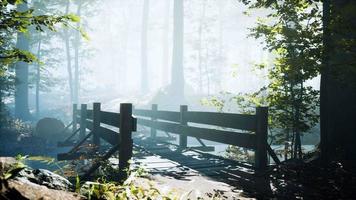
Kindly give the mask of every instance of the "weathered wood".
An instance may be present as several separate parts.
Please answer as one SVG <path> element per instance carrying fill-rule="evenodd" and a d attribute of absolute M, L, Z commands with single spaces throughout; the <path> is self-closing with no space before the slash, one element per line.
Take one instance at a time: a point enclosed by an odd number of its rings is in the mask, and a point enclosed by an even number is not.
<path fill-rule="evenodd" d="M 273 150 L 270 145 L 267 145 L 267 150 L 269 154 L 277 165 L 280 165 L 281 163 L 281 162 L 276 154 Z"/>
<path fill-rule="evenodd" d="M 76 152 L 82 144 L 84 144 L 85 141 L 92 136 L 93 132 L 91 132 L 87 135 L 74 146 L 68 153 L 70 154 Z"/>
<path fill-rule="evenodd" d="M 256 135 L 254 134 L 241 133 L 228 131 L 211 129 L 207 128 L 194 127 L 190 126 L 182 126 L 181 125 L 180 130 L 184 135 L 194 137 L 217 142 L 225 144 L 228 144 L 236 146 L 243 147 L 251 149 L 255 149 L 256 147 Z"/>
<path fill-rule="evenodd" d="M 81 104 L 81 111 L 80 124 L 80 128 L 79 139 L 81 140 L 85 137 L 86 131 L 86 123 L 87 111 L 86 113 L 87 109 L 87 105 L 85 104 Z"/>
<path fill-rule="evenodd" d="M 71 160 L 75 160 L 80 158 L 81 157 L 86 155 L 86 153 L 82 152 L 77 152 L 73 153 L 61 153 L 57 154 L 57 159 L 58 161 Z"/>
<path fill-rule="evenodd" d="M 93 112 L 95 111 L 88 109 L 85 111 L 87 112 L 86 119 L 89 119 L 93 120 L 93 115 L 94 113 Z"/>
<path fill-rule="evenodd" d="M 154 115 L 157 119 L 162 120 L 170 121 L 179 123 L 180 121 L 180 114 L 179 112 L 169 111 L 158 111 L 154 113 Z"/>
<path fill-rule="evenodd" d="M 83 176 L 82 175 L 81 180 L 88 180 L 88 179 L 92 173 L 93 173 L 99 168 L 103 161 L 105 161 L 111 157 L 119 148 L 119 147 L 120 146 L 116 145 L 112 147 L 105 155 L 100 158 L 100 160 L 94 163 L 89 170 L 87 170 Z"/>
<path fill-rule="evenodd" d="M 190 111 L 186 113 L 185 118 L 187 122 L 197 123 L 211 125 L 237 129 L 252 131 L 256 131 L 256 116 L 254 115 L 249 115 L 230 113 L 224 113 L 202 112 L 194 112 Z"/>
<path fill-rule="evenodd" d="M 262 171 L 266 170 L 267 166 L 267 142 L 268 128 L 267 130 L 268 122 L 268 108 L 266 107 L 257 107 L 256 110 L 257 123 L 256 126 L 256 140 L 255 161 L 255 166 L 258 171 Z"/>
<path fill-rule="evenodd" d="M 181 105 L 180 108 L 180 125 L 182 126 L 186 126 L 187 124 L 186 115 L 188 110 L 188 106 L 186 105 Z M 179 143 L 181 148 L 186 148 L 187 146 L 187 134 L 185 134 L 182 132 L 181 131 L 179 139 Z"/>
<path fill-rule="evenodd" d="M 140 116 L 144 117 L 148 117 L 148 118 L 152 117 L 152 112 L 151 110 L 139 109 L 135 109 L 134 112 L 134 114 Z"/>
<path fill-rule="evenodd" d="M 77 108 L 77 104 L 73 104 L 73 109 L 72 122 L 73 120 L 72 129 L 73 134 L 77 129 L 77 111 L 78 113 Z"/>
<path fill-rule="evenodd" d="M 101 123 L 105 124 L 119 128 L 120 116 L 120 114 L 118 113 L 103 111 L 101 111 Z"/>
<path fill-rule="evenodd" d="M 88 120 L 87 118 L 86 123 L 86 129 L 89 129 L 91 132 L 93 129 L 93 125 L 94 127 L 93 122 L 92 120 Z"/>
<path fill-rule="evenodd" d="M 132 155 L 133 144 L 132 135 L 133 122 L 132 111 L 132 104 L 126 104 L 128 103 L 124 104 L 120 104 L 120 138 L 121 138 L 119 150 L 119 176 L 122 180 L 126 180 L 128 176 L 129 170 L 129 160 L 131 159 Z"/>
<path fill-rule="evenodd" d="M 100 126 L 99 128 L 100 136 L 103 139 L 107 142 L 112 145 L 116 145 L 120 144 L 120 139 L 121 141 L 119 134 L 120 133 L 118 133 L 113 130 Z"/>
<path fill-rule="evenodd" d="M 97 149 L 98 148 L 100 147 L 100 132 L 101 114 L 101 104 L 99 103 L 93 103 L 93 114 L 92 112 L 93 120 L 93 143 Z"/>
<path fill-rule="evenodd" d="M 158 121 L 152 122 L 151 120 L 139 118 L 138 117 L 137 122 L 138 124 L 149 127 L 154 127 L 155 129 L 168 132 L 173 133 L 179 134 L 179 124 L 171 122 L 166 122 Z"/>
<path fill-rule="evenodd" d="M 157 121 L 156 115 L 154 114 L 156 114 L 158 109 L 158 105 L 156 104 L 152 104 L 152 113 L 153 113 L 151 117 L 152 124 L 153 123 Z M 151 138 L 153 138 L 153 140 L 156 136 L 157 132 L 154 126 L 151 126 L 150 130 L 151 132 Z"/>

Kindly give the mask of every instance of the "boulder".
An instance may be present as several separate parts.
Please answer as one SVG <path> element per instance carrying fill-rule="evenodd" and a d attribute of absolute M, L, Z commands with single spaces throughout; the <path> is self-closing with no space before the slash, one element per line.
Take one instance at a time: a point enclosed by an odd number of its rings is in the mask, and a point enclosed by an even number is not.
<path fill-rule="evenodd" d="M 13 166 L 17 162 L 15 158 L 11 157 L 0 157 L 0 176 L 1 176 L 9 170 L 10 170 L 11 166 Z"/>
<path fill-rule="evenodd" d="M 67 191 L 72 187 L 72 184 L 66 179 L 50 171 L 42 169 L 33 169 L 27 167 L 23 168 L 19 168 L 19 171 L 14 172 L 13 176 L 9 179 L 4 179 L 0 177 L 0 199 L 10 200 L 11 199 L 16 199 L 20 200 L 24 199 L 28 200 L 51 199 L 58 200 L 62 199 L 71 200 L 76 200 L 85 199 L 85 197 L 75 193 Z M 19 162 L 15 159 L 10 157 L 0 157 L 0 175 L 2 175 L 12 168 Z"/>
<path fill-rule="evenodd" d="M 44 118 L 40 120 L 39 120 L 36 125 L 35 134 L 37 136 L 45 139 L 49 141 L 50 142 L 55 143 L 59 141 L 64 139 L 66 136 L 63 132 L 64 128 L 65 128 L 64 124 L 60 120 L 53 118 Z"/>
<path fill-rule="evenodd" d="M 62 190 L 69 190 L 72 186 L 72 184 L 66 179 L 50 171 L 43 169 L 36 169 L 26 168 L 22 170 L 14 177 L 14 180 L 18 180 L 22 182 L 30 182 L 36 184 L 45 186 L 51 189 Z"/>

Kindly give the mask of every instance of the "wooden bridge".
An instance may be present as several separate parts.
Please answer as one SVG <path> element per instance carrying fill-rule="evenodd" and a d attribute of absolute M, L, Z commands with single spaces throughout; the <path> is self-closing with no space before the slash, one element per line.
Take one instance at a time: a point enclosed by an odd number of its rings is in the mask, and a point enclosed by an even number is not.
<path fill-rule="evenodd" d="M 179 112 L 159 110 L 157 105 L 152 105 L 152 109 L 133 109 L 132 104 L 120 104 L 120 113 L 102 111 L 100 103 L 94 103 L 92 109 L 87 109 L 87 104 L 82 104 L 79 110 L 74 103 L 73 108 L 72 135 L 63 142 L 59 143 L 60 146 L 74 146 L 68 153 L 58 155 L 58 160 L 68 160 L 83 157 L 90 158 L 93 154 L 97 155 L 100 148 L 103 144 L 111 144 L 111 148 L 99 157 L 102 160 L 108 160 L 113 153 L 119 151 L 119 176 L 122 181 L 127 177 L 126 169 L 130 166 L 129 161 L 132 157 L 133 145 L 144 151 L 146 157 L 157 155 L 164 159 L 176 163 L 174 171 L 179 171 L 179 166 L 184 166 L 202 173 L 208 176 L 213 176 L 228 180 L 234 181 L 234 177 L 239 179 L 238 183 L 248 180 L 254 185 L 252 177 L 259 173 L 263 173 L 268 168 L 267 154 L 269 153 L 277 164 L 278 160 L 267 142 L 268 107 L 257 107 L 255 115 L 193 111 L 189 111 L 187 105 L 182 105 Z M 253 166 L 206 153 L 206 151 L 214 151 L 214 147 L 205 145 L 203 139 L 229 145 L 241 147 L 255 151 Z M 199 147 L 188 147 L 188 137 L 194 138 L 202 145 Z M 96 162 L 83 176 L 88 177 L 100 166 L 100 162 Z M 172 134 L 178 136 L 179 140 L 178 144 L 171 143 L 169 139 L 176 139 Z M 149 129 L 148 137 L 142 137 L 142 131 Z M 156 131 L 163 131 L 168 137 L 158 136 Z M 144 129 L 135 134 L 131 133 L 137 131 L 137 125 Z M 85 144 L 91 148 L 82 151 L 81 147 Z M 154 163 L 151 168 L 155 170 Z M 78 135 L 77 140 L 72 140 Z M 171 169 L 169 173 L 174 173 Z"/>

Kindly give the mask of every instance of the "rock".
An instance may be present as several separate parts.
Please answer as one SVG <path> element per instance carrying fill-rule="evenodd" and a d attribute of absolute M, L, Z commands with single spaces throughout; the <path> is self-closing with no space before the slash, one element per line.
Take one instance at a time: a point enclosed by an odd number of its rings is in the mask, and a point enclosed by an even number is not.
<path fill-rule="evenodd" d="M 68 180 L 50 171 L 42 169 L 32 169 L 27 167 L 25 168 L 19 168 L 18 172 L 13 174 L 12 178 L 7 180 L 0 178 L 0 199 L 10 200 L 11 199 L 21 200 L 26 199 L 35 200 L 40 199 L 44 200 L 48 199 L 61 200 L 59 199 L 74 200 L 78 200 L 86 198 L 76 193 L 65 191 L 70 189 L 72 185 Z M 4 174 L 10 169 L 18 162 L 16 159 L 9 157 L 0 157 L 0 175 Z"/>
<path fill-rule="evenodd" d="M 15 176 L 14 180 L 18 180 L 22 182 L 29 182 L 45 186 L 52 189 L 61 190 L 69 190 L 72 186 L 72 184 L 66 179 L 50 171 L 43 169 L 35 169 L 35 170 L 28 168 L 26 168 L 22 170 Z"/>
<path fill-rule="evenodd" d="M 2 189 L 0 196 L 0 200 L 1 198 L 1 193 L 3 196 L 3 194 L 7 195 L 5 199 L 17 199 L 44 200 L 80 200 L 85 199 L 84 197 L 78 194 L 72 192 L 50 189 L 44 186 L 39 185 L 32 183 L 26 183 L 16 180 L 9 180 L 7 184 L 7 187 Z"/>
<path fill-rule="evenodd" d="M 0 176 L 10 169 L 12 165 L 13 165 L 17 162 L 15 158 L 9 157 L 0 157 Z"/>
<path fill-rule="evenodd" d="M 61 132 L 63 131 L 65 127 L 63 123 L 59 120 L 54 118 L 43 118 L 37 122 L 35 134 L 36 134 L 36 136 L 43 138 L 49 141 L 54 143 L 65 138 L 66 136 Z"/>

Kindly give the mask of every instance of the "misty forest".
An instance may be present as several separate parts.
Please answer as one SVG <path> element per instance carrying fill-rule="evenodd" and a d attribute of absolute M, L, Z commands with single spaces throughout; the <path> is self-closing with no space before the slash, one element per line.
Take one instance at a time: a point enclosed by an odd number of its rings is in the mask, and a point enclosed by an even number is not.
<path fill-rule="evenodd" d="M 356 1 L 351 0 L 43 0 L 0 0 L 0 200 L 16 199 L 178 199 L 352 199 L 356 196 Z"/>

